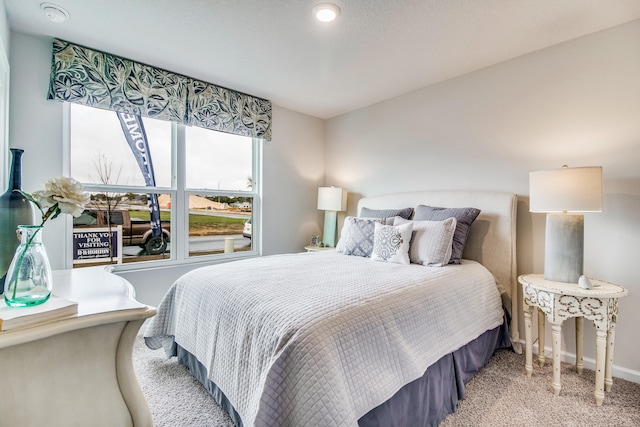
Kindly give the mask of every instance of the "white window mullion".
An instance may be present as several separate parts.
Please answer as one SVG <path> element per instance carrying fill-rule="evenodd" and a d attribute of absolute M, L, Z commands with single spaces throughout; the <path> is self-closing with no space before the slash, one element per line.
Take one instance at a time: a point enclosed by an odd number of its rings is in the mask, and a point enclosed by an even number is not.
<path fill-rule="evenodd" d="M 261 212 L 262 202 L 261 198 L 262 190 L 262 165 L 263 159 L 262 140 L 254 137 L 252 143 L 253 151 L 253 179 L 252 194 L 253 198 L 252 209 L 252 217 L 253 229 L 256 232 L 252 232 L 253 250 L 257 252 L 260 256 L 262 253 L 262 243 L 261 239 L 262 221 L 262 216 Z"/>
<path fill-rule="evenodd" d="M 173 236 L 172 251 L 175 250 L 174 259 L 185 260 L 188 256 L 189 235 L 188 216 L 188 194 L 184 191 L 186 178 L 185 165 L 186 167 L 185 129 L 184 125 L 177 125 L 176 123 L 172 137 L 172 141 L 174 153 L 173 160 L 173 184 L 176 191 L 175 202 L 172 206 L 172 227 L 176 227 Z"/>
<path fill-rule="evenodd" d="M 70 144 L 71 140 L 70 136 L 71 116 L 70 104 L 65 102 L 62 107 L 63 116 L 62 137 L 62 145 L 61 149 L 62 153 L 62 175 L 66 176 L 70 176 L 71 166 L 71 148 Z M 66 237 L 63 242 L 64 260 L 64 268 L 69 269 L 73 267 L 73 240 L 72 236 L 73 224 L 73 218 L 69 215 L 64 215 L 64 234 Z"/>

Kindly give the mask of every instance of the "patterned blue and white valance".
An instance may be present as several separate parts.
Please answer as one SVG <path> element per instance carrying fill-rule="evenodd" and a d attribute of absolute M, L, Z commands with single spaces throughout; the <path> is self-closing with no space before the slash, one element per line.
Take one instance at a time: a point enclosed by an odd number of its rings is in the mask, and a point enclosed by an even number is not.
<path fill-rule="evenodd" d="M 192 79 L 188 87 L 188 95 L 187 112 L 188 120 L 186 124 L 206 128 L 213 129 L 243 136 L 267 135 L 270 137 L 258 136 L 270 140 L 271 130 L 271 103 L 266 100 L 230 90 L 211 84 Z"/>
<path fill-rule="evenodd" d="M 84 105 L 191 125 L 234 134 L 271 140 L 271 102 L 242 93 L 136 62 L 60 40 L 54 39 L 50 82 L 48 99 L 78 103 Z"/>

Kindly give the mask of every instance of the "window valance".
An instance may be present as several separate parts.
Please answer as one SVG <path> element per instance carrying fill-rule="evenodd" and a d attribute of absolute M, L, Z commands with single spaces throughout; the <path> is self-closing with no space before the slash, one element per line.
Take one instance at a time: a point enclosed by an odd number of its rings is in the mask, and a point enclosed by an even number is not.
<path fill-rule="evenodd" d="M 271 140 L 271 118 L 272 110 L 270 101 L 201 81 L 116 56 L 77 45 L 54 38 L 51 72 L 48 99 L 78 103 L 89 106 L 186 124 L 239 135 Z"/>

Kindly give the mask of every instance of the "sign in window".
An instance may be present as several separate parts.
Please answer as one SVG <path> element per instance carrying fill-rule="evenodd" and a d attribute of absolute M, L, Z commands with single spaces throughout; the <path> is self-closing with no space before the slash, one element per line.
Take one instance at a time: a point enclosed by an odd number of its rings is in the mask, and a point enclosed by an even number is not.
<path fill-rule="evenodd" d="M 73 233 L 73 264 L 102 263 L 113 263 L 122 264 L 122 226 L 107 228 L 94 228 L 90 229 L 74 228 Z"/>

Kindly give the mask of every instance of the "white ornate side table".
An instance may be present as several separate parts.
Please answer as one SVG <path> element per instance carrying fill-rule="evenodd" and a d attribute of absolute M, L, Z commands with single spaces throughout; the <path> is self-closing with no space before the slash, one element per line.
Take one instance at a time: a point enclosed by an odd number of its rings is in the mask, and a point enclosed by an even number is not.
<path fill-rule="evenodd" d="M 545 280 L 542 274 L 521 275 L 518 279 L 523 288 L 525 328 L 525 367 L 527 376 L 531 376 L 533 371 L 532 360 L 532 314 L 534 306 L 538 308 L 538 328 L 539 344 L 538 359 L 540 364 L 544 364 L 544 332 L 545 314 L 552 326 L 553 377 L 552 386 L 555 395 L 559 394 L 561 389 L 560 374 L 561 328 L 563 321 L 572 317 L 576 318 L 576 371 L 581 374 L 583 367 L 583 317 L 592 320 L 597 330 L 596 349 L 596 365 L 595 398 L 597 407 L 601 405 L 605 397 L 604 391 L 611 391 L 612 382 L 612 366 L 614 349 L 615 329 L 618 312 L 618 299 L 627 295 L 628 291 L 624 288 L 614 284 L 592 279 L 593 288 L 589 290 L 579 288 L 577 284 Z"/>

